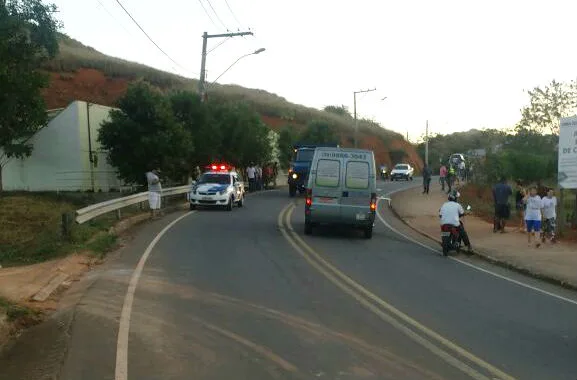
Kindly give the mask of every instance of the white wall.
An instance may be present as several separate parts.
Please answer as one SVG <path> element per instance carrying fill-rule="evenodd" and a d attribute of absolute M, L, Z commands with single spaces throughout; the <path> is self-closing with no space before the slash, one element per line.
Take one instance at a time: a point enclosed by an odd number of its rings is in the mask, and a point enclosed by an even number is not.
<path fill-rule="evenodd" d="M 52 120 L 31 139 L 34 148 L 31 156 L 24 159 L 12 159 L 3 169 L 3 184 L 5 190 L 48 191 L 64 191 L 87 190 L 91 189 L 91 175 L 88 148 L 88 124 L 86 102 L 77 101 L 72 103 Z M 97 105 L 90 105 L 90 130 L 93 151 L 98 151 L 98 164 L 93 170 L 94 174 L 95 190 L 107 191 L 111 188 L 118 188 L 120 184 L 115 175 L 113 168 L 106 163 L 105 155 L 97 142 L 98 130 L 102 121 L 107 118 L 110 108 Z"/>

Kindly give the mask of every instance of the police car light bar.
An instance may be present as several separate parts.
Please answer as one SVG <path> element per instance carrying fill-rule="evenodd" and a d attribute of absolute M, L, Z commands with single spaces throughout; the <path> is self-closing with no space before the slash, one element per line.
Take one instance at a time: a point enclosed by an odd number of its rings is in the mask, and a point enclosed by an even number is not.
<path fill-rule="evenodd" d="M 227 165 L 223 164 L 211 164 L 206 167 L 214 171 L 229 171 L 230 169 L 231 168 Z"/>

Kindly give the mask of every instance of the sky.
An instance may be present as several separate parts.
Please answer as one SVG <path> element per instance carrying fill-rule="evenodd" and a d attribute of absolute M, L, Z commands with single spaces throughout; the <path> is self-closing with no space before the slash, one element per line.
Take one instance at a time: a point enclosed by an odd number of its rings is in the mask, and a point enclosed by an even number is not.
<path fill-rule="evenodd" d="M 574 48 L 576 1 L 490 0 L 478 1 L 448 0 L 358 0 L 354 1 L 336 0 L 163 0 L 119 0 L 125 8 L 169 58 L 150 42 L 115 0 L 51 0 L 59 9 L 57 16 L 64 25 L 63 32 L 85 44 L 107 54 L 193 78 L 199 78 L 203 31 L 212 34 L 251 30 L 255 36 L 208 40 L 207 81 L 211 82 L 239 57 L 263 47 L 265 52 L 243 58 L 221 77 L 219 82 L 263 89 L 281 96 L 292 102 L 318 108 L 328 105 L 344 105 L 353 110 L 353 91 L 376 88 L 373 92 L 357 95 L 357 110 L 359 117 L 369 118 L 416 141 L 424 134 L 427 119 L 430 133 L 449 133 L 477 128 L 507 128 L 519 121 L 520 109 L 529 101 L 526 91 L 554 80 L 567 81 L 577 78 L 576 65 L 577 52 Z"/>

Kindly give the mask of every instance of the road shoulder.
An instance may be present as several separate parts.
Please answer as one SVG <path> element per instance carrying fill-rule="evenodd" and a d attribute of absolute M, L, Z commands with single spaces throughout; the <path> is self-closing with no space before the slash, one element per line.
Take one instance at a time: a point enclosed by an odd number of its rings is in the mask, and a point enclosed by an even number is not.
<path fill-rule="evenodd" d="M 546 244 L 538 248 L 527 246 L 526 235 L 511 229 L 509 233 L 503 234 L 493 234 L 492 225 L 473 215 L 466 217 L 465 224 L 473 245 L 474 254 L 483 259 L 497 265 L 558 285 L 572 289 L 577 289 L 577 274 L 574 270 L 577 265 L 577 258 L 574 254 L 576 247 L 569 244 L 559 243 L 555 245 Z M 421 188 L 415 188 L 396 192 L 391 197 L 391 208 L 398 218 L 411 228 L 415 234 L 420 234 L 436 242 L 440 241 L 438 218 L 438 210 L 446 199 L 446 194 L 442 192 L 439 186 L 436 184 L 431 186 L 430 194 L 424 195 Z"/>

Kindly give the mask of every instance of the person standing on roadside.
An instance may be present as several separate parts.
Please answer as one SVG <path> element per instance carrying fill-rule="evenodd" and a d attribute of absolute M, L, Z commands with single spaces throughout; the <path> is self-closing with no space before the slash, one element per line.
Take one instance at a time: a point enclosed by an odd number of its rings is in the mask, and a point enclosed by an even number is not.
<path fill-rule="evenodd" d="M 541 243 L 539 237 L 541 229 L 542 217 L 542 213 L 543 203 L 541 197 L 537 193 L 537 186 L 532 186 L 529 191 L 529 194 L 524 198 L 524 202 L 526 205 L 525 217 L 526 225 L 528 236 L 528 245 L 531 246 L 532 240 L 532 236 L 535 236 L 536 244 L 536 248 L 540 247 Z"/>
<path fill-rule="evenodd" d="M 454 184 L 456 173 L 454 166 L 451 163 L 449 166 L 447 178 L 448 179 L 447 184 L 448 182 L 448 193 L 450 193 Z"/>
<path fill-rule="evenodd" d="M 151 212 L 151 219 L 154 219 L 159 216 L 161 204 L 161 196 L 162 188 L 159 176 L 161 171 L 157 168 L 155 168 L 145 174 L 148 186 L 149 205 Z"/>
<path fill-rule="evenodd" d="M 544 222 L 542 238 L 541 239 L 542 243 L 545 243 L 547 237 L 550 239 L 551 243 L 556 243 L 556 237 L 555 233 L 556 227 L 556 215 L 557 199 L 554 195 L 554 189 L 550 188 L 549 187 L 546 197 L 542 198 L 543 214 L 543 218 Z"/>
<path fill-rule="evenodd" d="M 431 178 L 432 174 L 430 167 L 426 164 L 425 163 L 423 170 L 423 185 L 424 189 L 423 190 L 423 194 L 429 194 Z"/>
<path fill-rule="evenodd" d="M 256 182 L 257 190 L 262 190 L 263 184 L 263 171 L 261 165 L 257 165 L 256 168 Z"/>
<path fill-rule="evenodd" d="M 515 203 L 516 210 L 520 217 L 520 224 L 519 228 L 520 232 L 526 232 L 524 217 L 525 211 L 525 205 L 523 199 L 525 198 L 526 192 L 520 179 L 516 180 Z"/>
<path fill-rule="evenodd" d="M 253 163 L 251 163 L 247 169 L 247 176 L 249 184 L 249 192 L 253 192 L 255 190 L 256 178 L 256 169 Z"/>
<path fill-rule="evenodd" d="M 493 194 L 495 215 L 494 216 L 494 225 L 493 232 L 501 231 L 501 233 L 505 233 L 506 220 L 510 217 L 509 197 L 513 194 L 511 186 L 506 183 L 506 178 L 501 176 L 500 182 L 494 185 L 492 192 Z"/>
<path fill-rule="evenodd" d="M 460 181 L 465 181 L 466 179 L 466 166 L 465 161 L 461 161 L 458 168 L 459 168 L 458 172 L 459 172 Z"/>
<path fill-rule="evenodd" d="M 447 180 L 447 167 L 443 164 L 440 169 L 439 173 L 440 175 L 440 179 L 441 187 L 442 191 L 445 191 L 445 184 Z"/>

